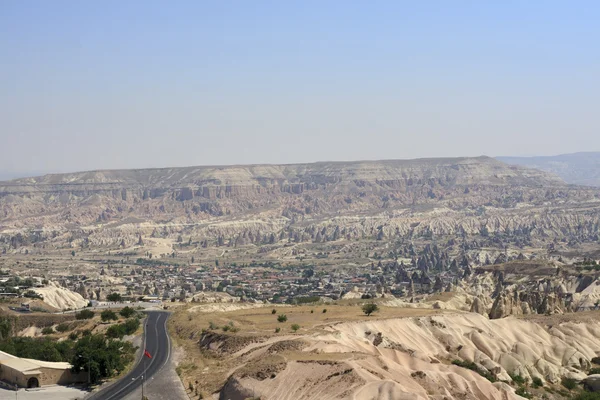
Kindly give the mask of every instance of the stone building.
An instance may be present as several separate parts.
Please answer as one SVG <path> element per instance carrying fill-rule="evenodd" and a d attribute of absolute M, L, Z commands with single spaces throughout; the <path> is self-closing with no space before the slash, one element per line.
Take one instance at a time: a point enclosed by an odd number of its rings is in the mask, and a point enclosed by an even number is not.
<path fill-rule="evenodd" d="M 61 385 L 65 385 L 87 381 L 87 372 L 73 373 L 71 370 L 71 364 L 64 362 L 49 362 L 16 357 L 10 354 L 0 351 L 0 380 L 12 385 L 16 385 L 20 387 L 31 388 L 57 384 Z"/>

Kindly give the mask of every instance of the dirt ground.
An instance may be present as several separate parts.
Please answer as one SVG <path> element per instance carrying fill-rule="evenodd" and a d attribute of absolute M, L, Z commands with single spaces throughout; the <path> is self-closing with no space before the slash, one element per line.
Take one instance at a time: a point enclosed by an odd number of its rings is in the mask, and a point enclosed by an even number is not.
<path fill-rule="evenodd" d="M 272 305 L 226 312 L 214 312 L 204 313 L 187 311 L 192 305 L 177 310 L 169 320 L 169 329 L 174 346 L 178 346 L 183 350 L 185 355 L 180 361 L 176 370 L 189 394 L 202 393 L 206 398 L 222 387 L 226 379 L 238 366 L 239 358 L 225 356 L 218 356 L 198 345 L 204 331 L 208 331 L 212 323 L 212 332 L 219 335 L 226 335 L 232 339 L 232 347 L 236 348 L 235 342 L 251 343 L 256 339 L 258 347 L 260 342 L 279 339 L 291 340 L 307 334 L 323 332 L 325 327 L 338 323 L 356 321 L 435 315 L 445 312 L 441 310 L 391 307 L 381 306 L 378 312 L 369 317 L 362 312 L 360 306 L 351 301 L 342 301 L 341 304 L 326 304 L 299 306 Z M 317 354 L 305 354 L 293 352 L 289 359 L 324 358 Z M 285 314 L 287 321 L 278 323 L 277 316 Z M 295 324 L 300 325 L 299 329 L 295 332 L 290 328 Z M 337 355 L 342 359 L 347 357 L 343 355 Z M 189 391 L 190 383 L 194 390 Z M 230 332 L 232 326 L 235 332 Z M 329 360 L 332 355 L 326 355 Z M 277 333 L 276 328 L 281 329 Z"/>

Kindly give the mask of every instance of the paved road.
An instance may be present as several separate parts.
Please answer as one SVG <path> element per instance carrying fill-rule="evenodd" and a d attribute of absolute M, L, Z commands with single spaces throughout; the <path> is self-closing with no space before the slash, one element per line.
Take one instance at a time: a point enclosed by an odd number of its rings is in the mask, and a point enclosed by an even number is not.
<path fill-rule="evenodd" d="M 142 384 L 142 377 L 146 382 L 161 369 L 169 361 L 171 350 L 169 337 L 167 332 L 166 323 L 169 313 L 158 311 L 150 311 L 146 320 L 144 341 L 145 339 L 145 347 L 152 356 L 152 358 L 143 357 L 130 373 L 120 380 L 108 387 L 98 392 L 87 398 L 87 400 L 112 400 L 123 399 L 125 396 L 134 391 Z M 144 352 L 144 346 L 140 351 Z"/>

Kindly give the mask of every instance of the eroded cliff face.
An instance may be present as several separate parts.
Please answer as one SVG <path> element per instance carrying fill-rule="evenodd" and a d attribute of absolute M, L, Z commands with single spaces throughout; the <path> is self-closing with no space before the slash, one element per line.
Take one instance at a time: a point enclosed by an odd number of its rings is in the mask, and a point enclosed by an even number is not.
<path fill-rule="evenodd" d="M 445 308 L 469 311 L 487 316 L 491 319 L 498 319 L 513 316 L 536 314 L 548 315 L 593 310 L 597 309 L 600 302 L 600 273 L 574 275 L 564 270 L 560 263 L 515 261 L 508 263 L 477 268 L 475 272 L 458 282 L 457 286 L 451 289 L 457 293 L 447 303 Z M 461 302 L 458 296 L 467 296 Z"/>
<path fill-rule="evenodd" d="M 567 186 L 555 177 L 539 171 L 506 165 L 485 157 L 475 158 L 256 166 L 198 167 L 146 170 L 102 171 L 44 176 L 0 183 L 0 231 L 14 248 L 24 237 L 13 238 L 16 234 L 26 235 L 29 242 L 49 241 L 60 247 L 67 241 L 72 246 L 132 246 L 140 236 L 172 237 L 182 232 L 207 241 L 206 245 L 242 246 L 249 244 L 267 244 L 282 240 L 298 242 L 369 238 L 384 240 L 397 237 L 430 237 L 434 235 L 488 235 L 498 232 L 515 234 L 523 237 L 566 238 L 587 241 L 597 239 L 600 222 L 600 190 Z"/>
<path fill-rule="evenodd" d="M 564 377 L 584 379 L 591 365 L 591 359 L 600 353 L 600 325 L 597 321 L 557 323 L 549 327 L 529 321 L 513 318 L 490 320 L 474 312 L 423 317 L 380 320 L 335 324 L 324 328 L 325 333 L 291 338 L 273 339 L 258 346 L 249 344 L 232 355 L 238 358 L 240 368 L 233 373 L 221 391 L 221 398 L 241 398 L 249 393 L 262 399 L 374 399 L 520 399 L 509 384 L 517 374 L 525 379 L 539 378 L 545 385 L 558 383 Z M 449 363 L 457 360 L 473 364 L 475 371 Z"/>

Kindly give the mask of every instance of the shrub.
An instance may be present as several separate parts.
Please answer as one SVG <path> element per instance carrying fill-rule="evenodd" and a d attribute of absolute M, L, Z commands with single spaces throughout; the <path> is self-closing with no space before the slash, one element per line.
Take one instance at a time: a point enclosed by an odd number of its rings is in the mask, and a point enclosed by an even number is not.
<path fill-rule="evenodd" d="M 322 313 L 326 313 L 327 311 L 327 309 L 323 309 Z"/>
<path fill-rule="evenodd" d="M 600 365 L 600 357 L 593 357 L 591 360 L 592 363 L 598 365 Z"/>
<path fill-rule="evenodd" d="M 591 368 L 588 372 L 589 375 L 598 374 L 600 374 L 600 368 L 596 368 L 598 367 L 594 368 Z"/>
<path fill-rule="evenodd" d="M 519 387 L 515 392 L 515 394 L 528 399 L 532 399 L 533 397 L 531 393 L 527 392 L 525 388 L 523 387 Z"/>
<path fill-rule="evenodd" d="M 69 335 L 69 340 L 76 341 L 78 337 L 78 332 L 71 332 Z"/>
<path fill-rule="evenodd" d="M 584 392 L 572 398 L 572 400 L 600 400 L 600 393 L 598 392 Z"/>
<path fill-rule="evenodd" d="M 104 310 L 103 312 L 102 310 L 101 317 L 102 321 L 107 322 L 113 320 L 118 320 L 118 316 L 117 315 L 114 311 L 110 310 Z"/>
<path fill-rule="evenodd" d="M 566 388 L 569 390 L 573 390 L 577 385 L 576 379 L 568 378 L 563 377 L 561 381 L 561 384 Z"/>
<path fill-rule="evenodd" d="M 286 322 L 287 320 L 287 316 L 285 314 L 281 314 L 277 317 L 277 321 L 281 323 Z"/>
<path fill-rule="evenodd" d="M 379 309 L 377 305 L 373 303 L 369 303 L 362 306 L 362 311 L 368 316 L 369 316 L 373 313 L 378 311 Z"/>
<path fill-rule="evenodd" d="M 70 325 L 67 323 L 62 323 L 58 325 L 57 324 L 56 330 L 59 332 L 63 333 L 69 330 L 70 330 Z"/>
<path fill-rule="evenodd" d="M 223 331 L 226 332 L 230 330 L 228 329 L 232 328 L 228 325 L 224 325 L 222 328 Z"/>
<path fill-rule="evenodd" d="M 281 329 L 282 328 L 277 327 L 276 329 L 275 327 L 275 333 L 280 333 Z"/>
<path fill-rule="evenodd" d="M 291 327 L 291 328 L 295 333 L 299 328 L 300 330 L 300 326 L 297 324 L 292 324 Z"/>
<path fill-rule="evenodd" d="M 537 377 L 533 377 L 532 380 L 532 386 L 535 388 L 541 387 L 543 386 L 543 382 L 542 382 L 541 378 Z"/>
<path fill-rule="evenodd" d="M 214 323 L 215 322 L 210 321 L 209 324 L 209 329 L 211 330 L 215 330 L 219 329 L 219 326 Z"/>
<path fill-rule="evenodd" d="M 90 310 L 85 309 L 75 314 L 76 319 L 81 320 L 85 320 L 93 318 L 95 314 L 94 312 Z"/>
<path fill-rule="evenodd" d="M 519 385 L 524 385 L 526 382 L 525 378 L 524 378 L 520 375 L 510 375 L 510 376 L 514 383 L 515 383 Z"/>
<path fill-rule="evenodd" d="M 271 314 L 276 314 L 276 309 L 272 309 Z"/>
<path fill-rule="evenodd" d="M 314 310 L 311 310 L 310 313 L 313 314 L 314 312 Z"/>
<path fill-rule="evenodd" d="M 119 311 L 119 314 L 125 318 L 129 318 L 133 316 L 135 314 L 135 310 L 132 308 L 128 306 Z"/>
<path fill-rule="evenodd" d="M 51 327 L 46 327 L 42 329 L 41 333 L 44 335 L 52 334 L 54 333 L 54 329 Z"/>
<path fill-rule="evenodd" d="M 478 366 L 474 362 L 458 360 L 456 359 L 452 361 L 452 364 L 461 367 L 472 370 L 472 371 L 476 372 L 487 379 L 492 383 L 496 381 L 496 379 L 492 374 L 487 371 L 481 371 Z"/>
<path fill-rule="evenodd" d="M 123 327 L 121 324 L 114 324 L 116 325 L 111 325 L 106 331 L 105 335 L 109 338 L 116 338 L 120 339 L 125 335 Z"/>
<path fill-rule="evenodd" d="M 130 335 L 136 332 L 140 325 L 140 323 L 138 319 L 133 318 L 128 320 L 124 323 L 120 324 L 116 324 L 109 327 L 106 332 L 106 336 L 112 338 L 121 338 L 126 335 Z"/>

